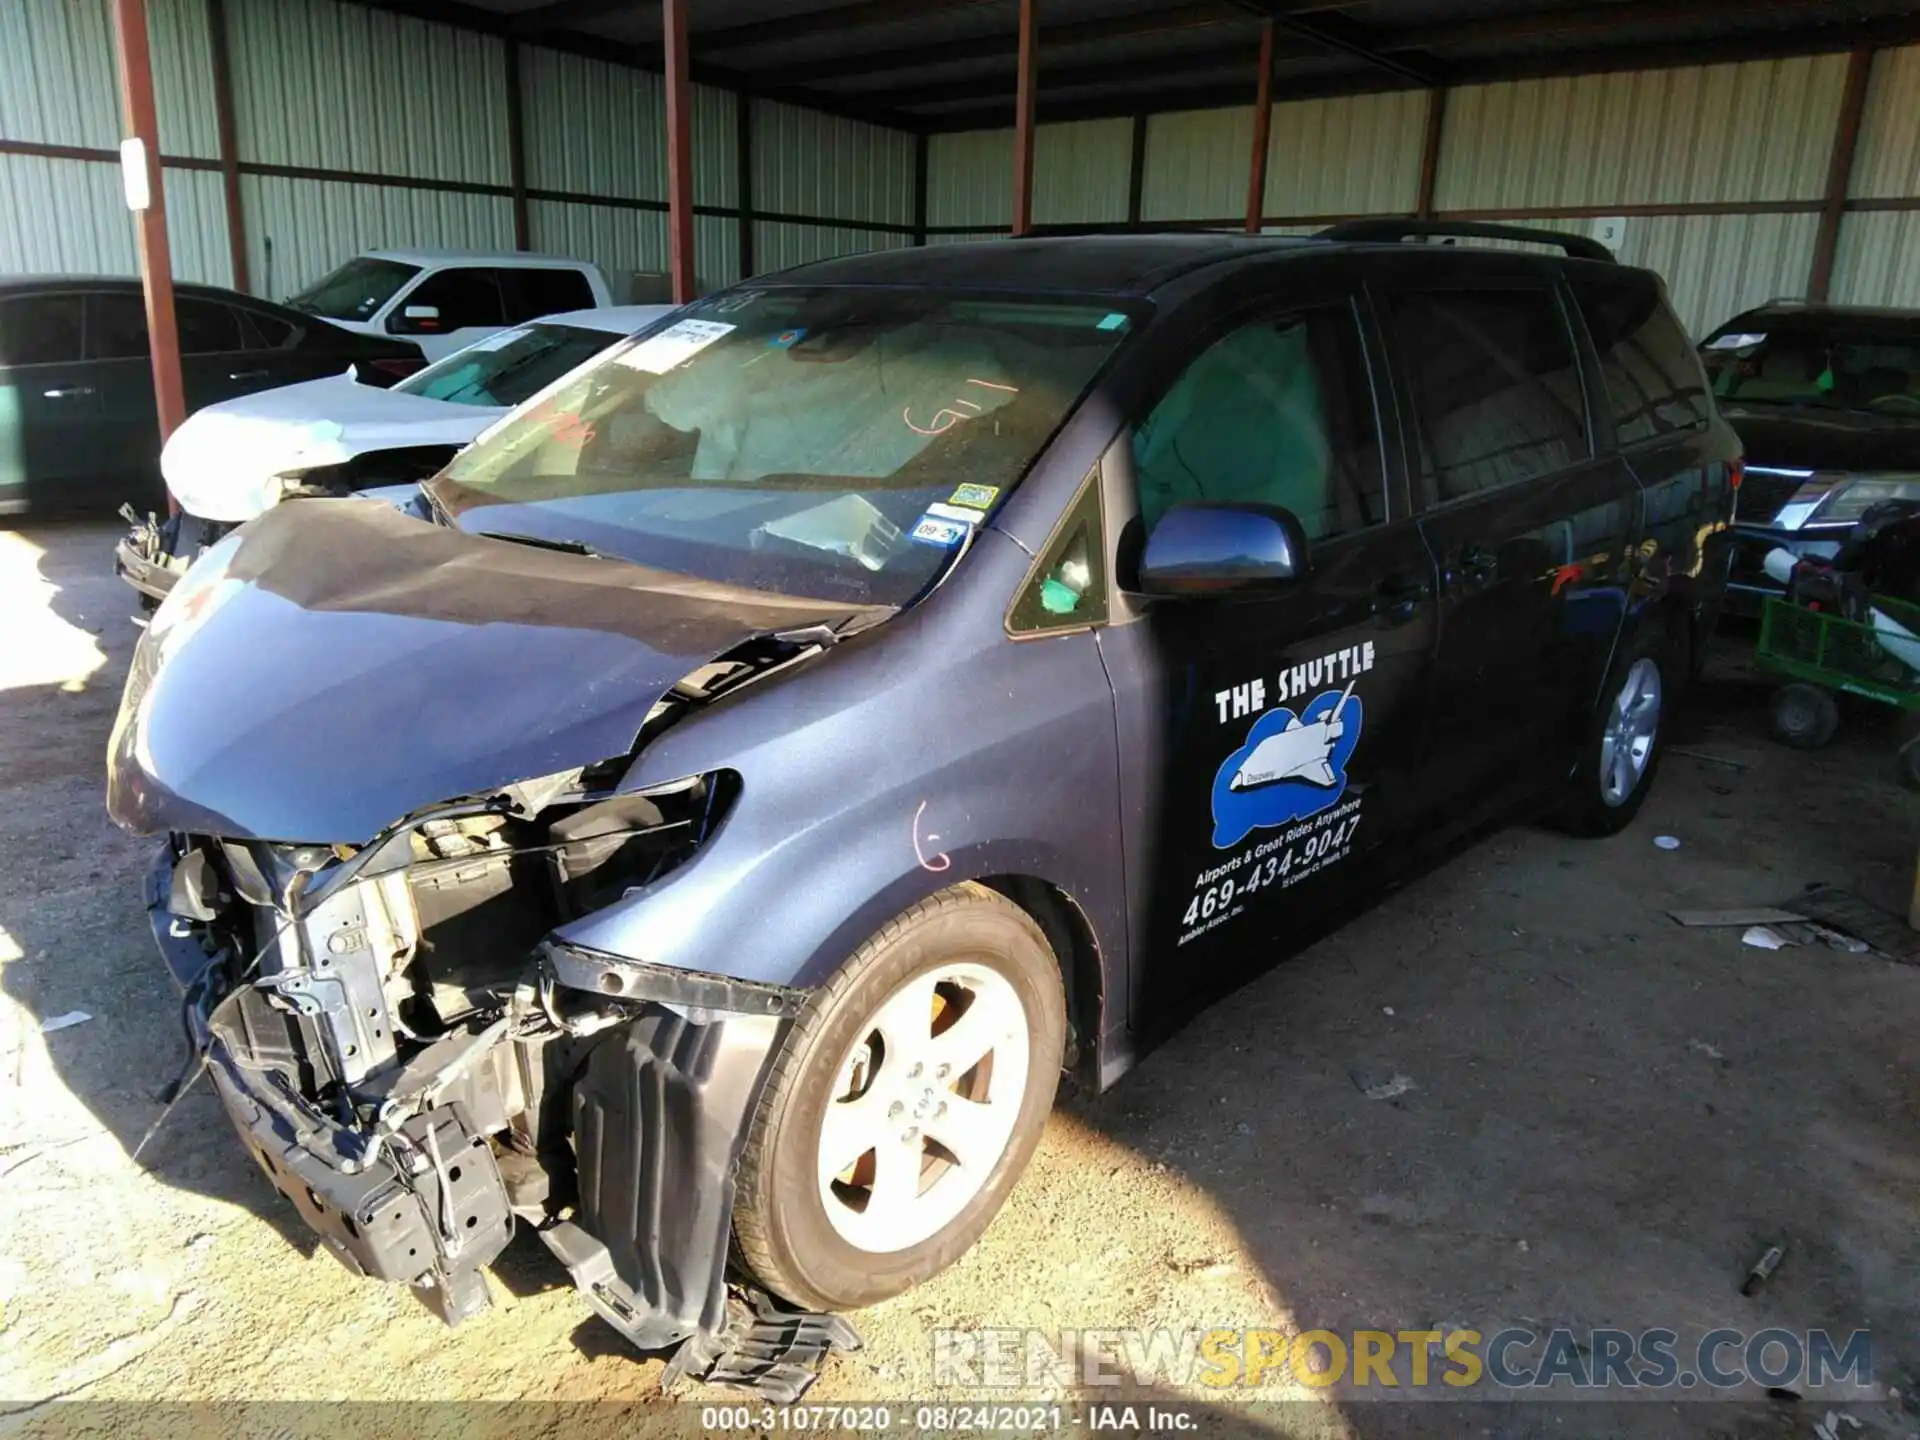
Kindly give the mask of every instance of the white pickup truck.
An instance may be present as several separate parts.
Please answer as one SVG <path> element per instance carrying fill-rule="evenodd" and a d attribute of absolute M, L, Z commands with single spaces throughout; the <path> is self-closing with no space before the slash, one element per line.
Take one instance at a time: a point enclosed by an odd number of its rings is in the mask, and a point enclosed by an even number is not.
<path fill-rule="evenodd" d="M 382 249 L 363 252 L 286 301 L 289 306 L 360 334 L 402 337 L 418 344 L 428 362 L 433 362 L 493 332 L 543 316 L 613 305 L 611 289 L 598 266 L 578 260 L 518 252 L 495 253 L 432 249 Z"/>

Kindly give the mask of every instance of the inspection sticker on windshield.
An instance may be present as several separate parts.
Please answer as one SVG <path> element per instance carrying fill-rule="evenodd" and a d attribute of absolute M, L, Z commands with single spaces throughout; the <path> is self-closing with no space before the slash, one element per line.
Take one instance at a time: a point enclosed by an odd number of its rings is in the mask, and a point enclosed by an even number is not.
<path fill-rule="evenodd" d="M 619 357 L 619 363 L 627 367 L 655 374 L 665 373 L 735 329 L 734 325 L 721 322 L 688 319 L 678 322 Z"/>
<path fill-rule="evenodd" d="M 949 498 L 949 504 L 970 506 L 982 510 L 990 508 L 1001 487 L 968 483 L 959 485 Z"/>
<path fill-rule="evenodd" d="M 917 542 L 945 547 L 951 547 L 963 542 L 972 527 L 963 523 L 927 515 L 921 519 L 911 532 L 911 539 Z"/>
<path fill-rule="evenodd" d="M 954 505 L 935 502 L 929 505 L 922 518 L 931 517 L 953 521 L 968 525 L 978 524 L 984 520 L 985 516 L 981 511 Z"/>

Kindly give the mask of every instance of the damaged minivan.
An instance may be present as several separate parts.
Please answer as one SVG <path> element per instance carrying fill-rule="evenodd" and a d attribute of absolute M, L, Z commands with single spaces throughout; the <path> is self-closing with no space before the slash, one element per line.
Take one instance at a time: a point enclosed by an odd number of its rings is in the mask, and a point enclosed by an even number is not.
<path fill-rule="evenodd" d="M 745 284 L 680 311 L 534 396 L 422 485 L 408 507 L 344 497 L 275 508 L 216 545 L 175 585 L 140 643 L 110 746 L 109 810 L 122 827 L 163 837 L 146 898 L 196 1052 L 255 1162 L 336 1255 L 361 1274 L 410 1286 L 449 1323 L 487 1303 L 483 1269 L 524 1222 L 554 1251 L 598 1315 L 671 1370 L 792 1397 L 852 1331 L 837 1314 L 897 1294 L 954 1262 L 977 1240 L 1027 1165 L 1063 1074 L 1102 1089 L 1171 1026 L 1496 818 L 1534 812 L 1598 835 L 1632 819 L 1720 597 L 1738 452 L 1655 280 L 1580 237 L 1395 221 L 1299 242 L 1207 235 L 1009 241 L 843 257 Z M 1553 255 L 1417 242 L 1486 234 L 1562 247 Z"/>

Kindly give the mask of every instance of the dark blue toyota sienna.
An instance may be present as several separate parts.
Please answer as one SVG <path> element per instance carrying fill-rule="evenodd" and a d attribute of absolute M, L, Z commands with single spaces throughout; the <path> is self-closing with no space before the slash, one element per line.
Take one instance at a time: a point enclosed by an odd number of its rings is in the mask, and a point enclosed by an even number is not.
<path fill-rule="evenodd" d="M 251 1155 L 332 1249 L 356 1271 L 411 1286 L 450 1323 L 486 1303 L 481 1271 L 523 1220 L 553 1249 L 609 1324 L 686 1372 L 795 1395 L 855 1309 L 924 1281 L 971 1246 L 1019 1179 L 1065 1071 L 1103 1088 L 1174 1023 L 1497 816 L 1535 812 L 1596 835 L 1628 823 L 1652 782 L 1670 712 L 1720 602 L 1739 452 L 1657 280 L 1578 236 L 1385 221 L 1299 242 L 1207 235 L 1048 239 L 872 253 L 750 282 L 686 309 L 534 396 L 401 503 L 319 499 L 280 506 L 212 549 L 170 594 L 140 646 L 111 743 L 109 809 L 123 827 L 166 836 L 147 899 L 204 1063 Z M 1430 242 L 1475 236 L 1543 242 L 1554 254 Z"/>

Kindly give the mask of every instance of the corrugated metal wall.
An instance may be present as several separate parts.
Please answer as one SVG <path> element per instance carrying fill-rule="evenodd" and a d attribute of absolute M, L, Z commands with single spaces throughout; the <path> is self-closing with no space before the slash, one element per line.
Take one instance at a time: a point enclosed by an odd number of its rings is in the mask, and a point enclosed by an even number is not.
<path fill-rule="evenodd" d="M 246 242 L 253 288 L 282 297 L 363 248 L 408 245 L 512 249 L 506 45 L 500 39 L 338 0 L 225 0 Z M 133 232 L 110 153 L 120 138 L 109 0 L 0 0 L 0 142 L 92 149 L 98 160 L 0 152 L 0 273 L 67 270 L 130 273 L 134 267 Z M 618 284 L 626 271 L 666 269 L 664 83 L 655 75 L 527 45 L 519 56 L 531 246 L 597 261 Z M 760 226 L 756 270 L 908 239 L 915 209 L 913 137 L 763 100 L 755 113 L 754 208 L 782 221 Z M 206 0 L 148 0 L 163 153 L 205 162 L 219 157 Z M 222 187 L 217 171 L 168 166 L 165 177 L 176 274 L 221 283 L 232 281 Z M 738 211 L 738 98 L 730 91 L 695 85 L 694 203 L 710 211 Z M 696 216 L 696 272 L 704 286 L 731 284 L 741 273 L 738 214 Z"/>
<path fill-rule="evenodd" d="M 1688 324 L 1701 330 L 1752 301 L 1805 289 L 1847 59 L 1838 55 L 1466 87 L 1449 94 L 1434 195 L 1439 212 L 1586 228 L 1599 216 L 1625 214 L 1624 258 L 1662 271 Z M 361 247 L 408 244 L 504 248 L 512 246 L 504 41 L 339 0 L 226 0 L 247 248 L 254 287 L 284 295 Z M 99 159 L 0 152 L 0 271 L 133 269 L 133 239 L 110 154 L 119 137 L 109 0 L 0 0 L 0 143 L 84 148 Z M 529 46 L 520 55 L 531 245 L 595 260 L 615 274 L 666 267 L 663 86 L 658 76 Z M 753 267 L 759 273 L 852 250 L 910 243 L 915 207 L 912 136 L 769 101 L 752 101 Z M 1275 105 L 1264 210 L 1282 233 L 1313 217 L 1410 213 L 1416 205 L 1428 97 L 1404 92 Z M 1877 56 L 1833 275 L 1836 300 L 1920 304 L 1920 46 Z M 1243 107 L 1153 115 L 1147 123 L 1140 220 L 1233 224 L 1243 209 L 1252 111 Z M 1040 225 L 1116 225 L 1128 222 L 1133 121 L 1115 118 L 1038 127 L 1034 214 Z M 163 151 L 205 168 L 217 155 L 207 0 L 149 0 Z M 931 136 L 925 216 L 935 241 L 1003 232 L 1010 222 L 1012 133 L 1002 130 Z M 696 269 L 704 286 L 726 285 L 740 274 L 739 99 L 728 91 L 695 86 Z M 176 270 L 187 279 L 230 280 L 223 195 L 216 171 L 172 166 L 165 173 Z"/>
<path fill-rule="evenodd" d="M 1850 184 L 1850 199 L 1865 201 L 1905 200 L 1920 195 L 1920 46 L 1879 54 L 1870 83 L 1860 140 Z M 1833 297 L 1845 301 L 1920 307 L 1920 210 L 1889 212 L 1863 211 L 1850 214 L 1842 228 L 1836 257 Z"/>

